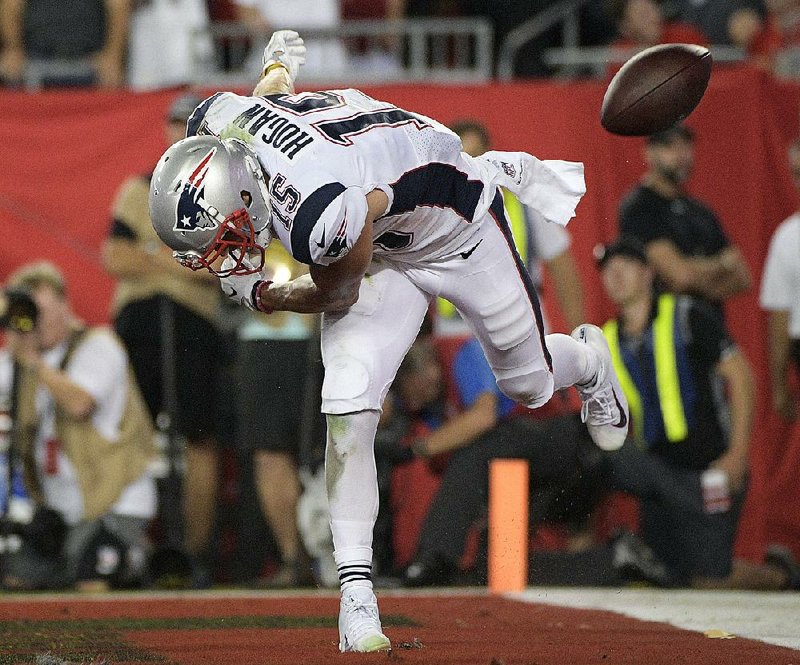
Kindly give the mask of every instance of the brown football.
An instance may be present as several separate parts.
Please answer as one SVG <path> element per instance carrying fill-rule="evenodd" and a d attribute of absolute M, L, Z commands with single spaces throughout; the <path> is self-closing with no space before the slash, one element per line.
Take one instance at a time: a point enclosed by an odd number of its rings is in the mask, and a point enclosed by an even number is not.
<path fill-rule="evenodd" d="M 611 80 L 604 97 L 600 114 L 601 125 L 611 133 L 627 136 L 645 136 L 664 130 L 687 117 L 699 103 L 707 87 L 712 67 L 712 56 L 707 48 L 692 44 L 664 44 L 645 49 L 628 60 Z"/>

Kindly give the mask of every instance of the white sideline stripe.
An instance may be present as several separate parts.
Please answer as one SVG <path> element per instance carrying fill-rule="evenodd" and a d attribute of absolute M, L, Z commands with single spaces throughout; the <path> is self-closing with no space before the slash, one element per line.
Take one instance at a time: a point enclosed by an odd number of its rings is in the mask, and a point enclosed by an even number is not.
<path fill-rule="evenodd" d="M 794 592 L 695 591 L 687 590 L 619 589 L 577 588 L 573 589 L 536 587 L 519 593 L 507 594 L 509 598 L 564 607 L 607 610 L 641 620 L 662 622 L 684 629 L 700 632 L 717 629 L 739 636 L 793 649 L 800 650 L 800 593 Z"/>

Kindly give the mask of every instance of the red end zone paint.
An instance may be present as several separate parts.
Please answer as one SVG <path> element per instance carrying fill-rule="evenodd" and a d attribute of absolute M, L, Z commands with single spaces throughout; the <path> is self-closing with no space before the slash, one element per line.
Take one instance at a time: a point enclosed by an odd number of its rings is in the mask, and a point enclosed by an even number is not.
<path fill-rule="evenodd" d="M 434 665 L 583 665 L 598 664 L 696 665 L 738 665 L 743 662 L 764 665 L 797 663 L 798 652 L 745 639 L 714 640 L 660 623 L 639 621 L 604 611 L 566 609 L 474 594 L 446 596 L 395 596 L 378 594 L 383 616 L 410 619 L 417 625 L 386 625 L 385 630 L 395 647 L 391 654 L 338 655 L 335 622 L 339 599 L 335 596 L 199 596 L 188 594 L 180 598 L 144 596 L 116 597 L 107 600 L 39 599 L 27 597 L 0 602 L 0 635 L 8 636 L 9 627 L 30 639 L 34 621 L 54 621 L 59 630 L 70 632 L 71 621 L 76 628 L 70 642 L 77 645 L 91 657 L 108 657 L 90 643 L 81 644 L 81 635 L 90 636 L 85 619 L 158 619 L 231 617 L 213 628 L 119 629 L 118 640 L 142 660 L 109 660 L 114 663 L 163 662 L 185 665 L 247 665 L 281 663 L 304 665 L 351 661 L 366 664 L 395 662 Z M 237 628 L 235 617 L 323 617 L 329 627 L 297 628 Z M 8 642 L 0 643 L 0 657 L 19 652 L 24 643 L 18 642 L 13 652 Z M 54 644 L 49 650 L 52 655 L 69 660 Z"/>

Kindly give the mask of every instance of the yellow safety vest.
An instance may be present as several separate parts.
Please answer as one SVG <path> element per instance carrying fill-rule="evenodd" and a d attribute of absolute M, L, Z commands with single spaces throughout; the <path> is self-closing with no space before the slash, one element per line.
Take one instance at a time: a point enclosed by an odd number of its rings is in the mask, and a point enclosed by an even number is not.
<path fill-rule="evenodd" d="M 675 345 L 675 316 L 676 300 L 673 294 L 662 294 L 658 300 L 657 314 L 652 324 L 656 384 L 662 420 L 667 438 L 670 442 L 680 442 L 688 436 L 688 427 L 680 387 Z M 644 425 L 642 401 L 641 396 L 624 362 L 619 342 L 618 324 L 616 320 L 610 320 L 602 327 L 610 348 L 613 364 L 619 380 L 627 399 L 637 438 L 643 439 Z"/>
<path fill-rule="evenodd" d="M 528 239 L 529 229 L 524 207 L 514 194 L 505 189 L 501 189 L 507 214 L 516 246 L 524 265 L 527 265 L 529 243 Z M 455 306 L 444 298 L 437 298 L 437 310 L 438 316 L 446 318 L 453 318 L 458 315 Z"/>

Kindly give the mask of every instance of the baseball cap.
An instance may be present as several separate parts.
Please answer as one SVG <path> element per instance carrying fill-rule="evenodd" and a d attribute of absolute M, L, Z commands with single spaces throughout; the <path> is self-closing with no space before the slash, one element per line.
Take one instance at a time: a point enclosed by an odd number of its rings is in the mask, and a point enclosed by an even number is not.
<path fill-rule="evenodd" d="M 690 142 L 694 141 L 694 132 L 686 125 L 679 123 L 667 129 L 648 136 L 647 141 L 647 145 L 668 145 L 678 138 L 686 140 Z"/>
<path fill-rule="evenodd" d="M 595 248 L 594 253 L 595 259 L 599 268 L 603 268 L 608 261 L 615 256 L 622 256 L 636 260 L 647 265 L 647 259 L 644 247 L 636 238 L 628 237 L 623 236 L 606 245 L 599 244 Z"/>
<path fill-rule="evenodd" d="M 169 108 L 167 116 L 167 120 L 185 123 L 191 115 L 196 107 L 202 102 L 202 98 L 193 94 L 186 94 L 180 96 L 175 99 Z"/>

